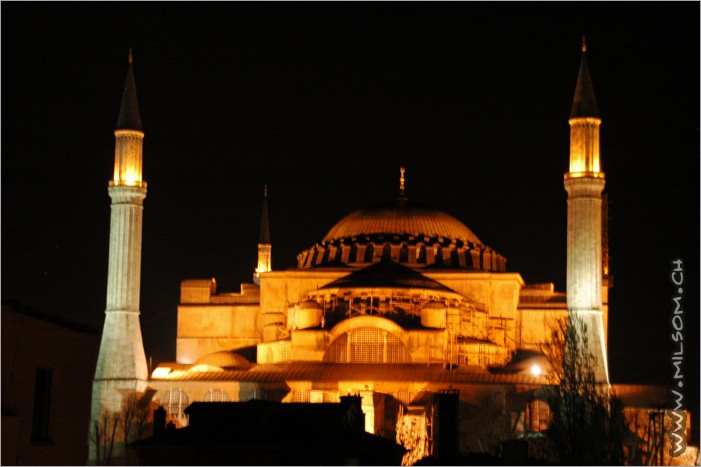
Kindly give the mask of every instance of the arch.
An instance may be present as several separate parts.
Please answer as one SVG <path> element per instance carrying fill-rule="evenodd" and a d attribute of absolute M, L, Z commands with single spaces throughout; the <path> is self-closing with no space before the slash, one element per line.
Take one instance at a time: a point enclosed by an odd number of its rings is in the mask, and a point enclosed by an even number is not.
<path fill-rule="evenodd" d="M 416 262 L 420 264 L 426 264 L 427 260 L 427 256 L 426 249 L 425 245 L 421 244 L 417 249 L 417 260 Z"/>
<path fill-rule="evenodd" d="M 362 315 L 342 320 L 329 330 L 329 341 L 331 342 L 343 334 L 358 328 L 368 327 L 381 329 L 396 336 L 404 345 L 408 347 L 409 339 L 408 334 L 403 328 L 393 321 L 376 315 Z"/>
<path fill-rule="evenodd" d="M 390 261 L 391 259 L 391 245 L 387 242 L 383 247 L 382 256 L 382 260 Z"/>
<path fill-rule="evenodd" d="M 344 363 L 411 363 L 409 350 L 396 336 L 382 329 L 370 327 L 361 327 L 346 332 L 335 339 L 327 349 L 323 357 L 323 362 Z"/>
<path fill-rule="evenodd" d="M 350 249 L 350 252 L 348 260 L 349 263 L 353 263 L 358 261 L 357 257 L 358 253 L 358 249 L 357 244 L 353 243 Z"/>
<path fill-rule="evenodd" d="M 437 246 L 435 250 L 434 260 L 434 264 L 438 266 L 443 266 L 444 264 L 443 254 L 443 250 L 441 246 Z"/>
<path fill-rule="evenodd" d="M 408 254 L 409 256 L 408 246 L 405 244 L 403 244 L 400 250 L 399 255 L 399 262 L 402 263 L 408 263 Z"/>
<path fill-rule="evenodd" d="M 182 420 L 187 418 L 187 416 L 184 412 L 184 409 L 190 404 L 188 395 L 181 388 L 173 388 L 165 391 L 158 401 L 164 408 L 171 417 L 177 420 Z"/>
<path fill-rule="evenodd" d="M 454 248 L 453 247 L 450 251 L 450 266 L 454 267 L 458 267 L 460 266 L 459 255 L 458 250 Z"/>
<path fill-rule="evenodd" d="M 371 242 L 365 249 L 364 258 L 363 262 L 368 263 L 372 263 L 373 261 L 374 250 L 374 246 Z"/>

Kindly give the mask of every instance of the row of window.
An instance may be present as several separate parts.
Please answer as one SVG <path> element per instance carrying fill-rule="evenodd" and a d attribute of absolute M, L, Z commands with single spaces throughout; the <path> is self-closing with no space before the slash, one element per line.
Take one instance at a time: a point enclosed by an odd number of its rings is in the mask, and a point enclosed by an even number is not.
<path fill-rule="evenodd" d="M 310 267 L 334 262 L 351 263 L 373 263 L 376 257 L 386 260 L 397 260 L 401 263 L 409 263 L 409 257 L 410 251 L 407 245 L 402 245 L 398 252 L 398 258 L 392 258 L 392 248 L 389 243 L 376 246 L 371 243 L 364 248 L 360 248 L 355 244 L 345 251 L 341 248 L 329 246 L 311 248 L 298 256 L 298 267 Z M 504 258 L 497 253 L 490 250 L 474 249 L 458 249 L 454 247 L 445 247 L 450 253 L 443 253 L 444 248 L 440 246 L 428 246 L 432 251 L 432 259 L 427 257 L 427 247 L 419 244 L 412 253 L 416 257 L 410 262 L 420 264 L 433 264 L 446 266 L 503 271 L 504 265 Z M 376 249 L 381 250 L 379 254 L 374 253 Z"/>
<path fill-rule="evenodd" d="M 187 418 L 183 410 L 190 404 L 190 399 L 186 392 L 178 388 L 174 388 L 165 391 L 157 402 L 164 408 L 171 417 L 178 420 L 182 420 Z M 214 388 L 208 390 L 204 397 L 204 402 L 230 402 L 231 400 L 228 394 L 220 388 Z"/>
<path fill-rule="evenodd" d="M 343 334 L 335 339 L 324 354 L 323 361 L 337 363 L 410 363 L 411 359 L 408 349 L 396 336 L 380 329 L 372 328 L 359 328 Z"/>

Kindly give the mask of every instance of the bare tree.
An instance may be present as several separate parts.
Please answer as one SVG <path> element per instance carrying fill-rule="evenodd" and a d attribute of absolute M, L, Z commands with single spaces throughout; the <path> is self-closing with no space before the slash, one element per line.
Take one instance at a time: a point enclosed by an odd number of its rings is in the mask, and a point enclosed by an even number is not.
<path fill-rule="evenodd" d="M 627 418 L 631 432 L 626 440 L 626 464 L 631 465 L 664 465 L 666 460 L 664 454 L 664 446 L 666 426 L 665 425 L 665 408 L 659 408 L 652 410 L 635 410 L 630 412 Z"/>
<path fill-rule="evenodd" d="M 557 447 L 560 463 L 586 465 L 619 465 L 623 463 L 623 443 L 627 430 L 621 400 L 611 393 L 607 384 L 598 383 L 595 376 L 597 362 L 595 356 L 589 351 L 587 327 L 585 322 L 576 315 L 570 314 L 566 320 L 555 321 L 551 326 L 551 342 L 542 348 L 553 369 L 553 384 L 546 392 L 546 401 L 550 406 L 551 418 L 547 432 Z"/>
<path fill-rule="evenodd" d="M 150 405 L 141 401 L 138 393 L 132 393 L 123 401 L 122 408 L 119 419 L 124 442 L 125 454 L 125 461 L 128 466 L 129 462 L 129 451 L 126 446 L 131 442 L 142 439 L 144 436 L 149 416 Z"/>
<path fill-rule="evenodd" d="M 496 457 L 500 457 L 503 442 L 514 437 L 515 431 L 515 426 L 512 422 L 510 413 L 505 401 L 498 401 L 491 397 L 487 397 L 479 407 L 460 402 L 460 452 L 486 454 Z"/>
<path fill-rule="evenodd" d="M 95 465 L 110 465 L 112 460 L 114 444 L 120 419 L 119 414 L 107 411 L 102 413 L 99 420 L 95 420 L 92 429 L 91 438 L 95 451 Z"/>

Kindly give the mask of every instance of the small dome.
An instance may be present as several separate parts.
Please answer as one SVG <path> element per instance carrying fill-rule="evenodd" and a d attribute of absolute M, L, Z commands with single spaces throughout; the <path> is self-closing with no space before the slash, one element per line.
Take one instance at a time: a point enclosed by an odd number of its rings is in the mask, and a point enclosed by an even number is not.
<path fill-rule="evenodd" d="M 251 365 L 249 361 L 244 357 L 232 351 L 219 351 L 202 357 L 196 361 L 195 365 L 204 365 L 222 368 L 223 369 L 234 369 L 247 370 Z"/>
<path fill-rule="evenodd" d="M 428 302 L 421 308 L 424 310 L 444 310 L 447 308 L 445 304 L 441 302 L 433 300 Z"/>
<path fill-rule="evenodd" d="M 482 243 L 470 229 L 451 215 L 434 208 L 406 202 L 378 205 L 355 211 L 341 219 L 329 232 L 323 240 L 327 242 L 340 239 L 379 234 L 388 235 L 409 235 L 417 237 L 442 238 L 478 244 Z"/>
<path fill-rule="evenodd" d="M 321 307 L 318 302 L 312 299 L 311 299 L 303 301 L 299 306 L 299 309 L 321 309 Z"/>

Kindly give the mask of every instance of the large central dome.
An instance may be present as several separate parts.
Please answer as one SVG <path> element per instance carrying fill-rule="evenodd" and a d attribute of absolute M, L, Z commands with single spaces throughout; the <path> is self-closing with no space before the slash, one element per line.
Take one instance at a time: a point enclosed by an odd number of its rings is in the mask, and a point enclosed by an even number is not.
<path fill-rule="evenodd" d="M 348 239 L 361 236 L 385 235 L 389 237 L 398 236 L 428 237 L 434 239 L 443 239 L 460 241 L 477 245 L 482 243 L 473 232 L 461 222 L 445 212 L 429 207 L 407 202 L 376 205 L 355 211 L 341 219 L 328 233 L 324 238 L 322 242 L 331 242 L 335 240 Z"/>
<path fill-rule="evenodd" d="M 335 224 L 321 242 L 301 252 L 297 258 L 299 268 L 348 266 L 361 268 L 383 261 L 392 261 L 411 268 L 443 268 L 491 271 L 504 271 L 506 259 L 481 242 L 477 236 L 464 224 L 449 214 L 434 208 L 409 202 L 402 192 L 396 203 L 376 205 L 354 211 Z"/>

